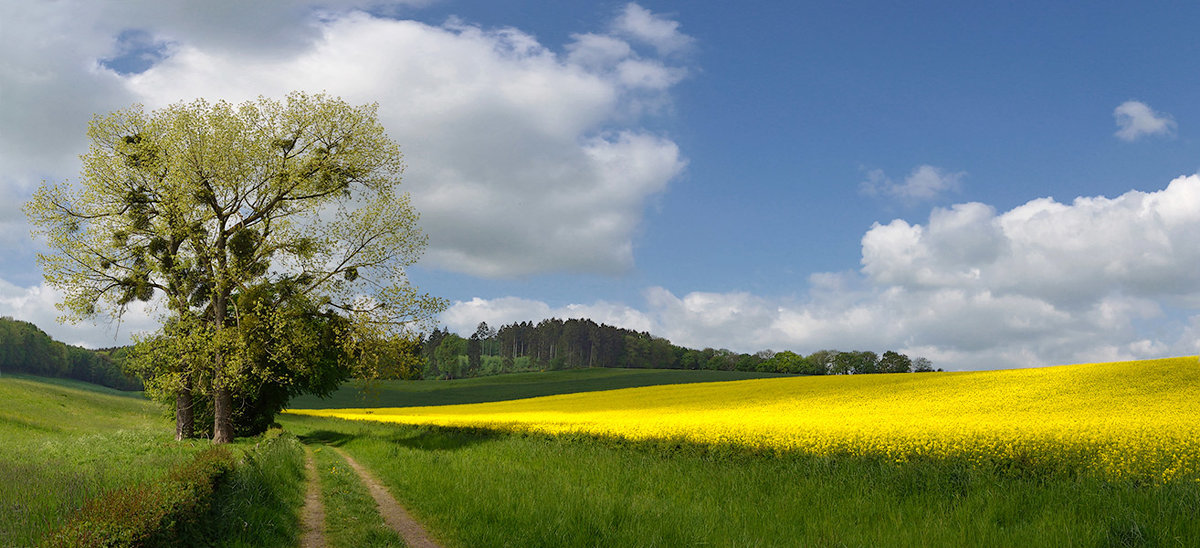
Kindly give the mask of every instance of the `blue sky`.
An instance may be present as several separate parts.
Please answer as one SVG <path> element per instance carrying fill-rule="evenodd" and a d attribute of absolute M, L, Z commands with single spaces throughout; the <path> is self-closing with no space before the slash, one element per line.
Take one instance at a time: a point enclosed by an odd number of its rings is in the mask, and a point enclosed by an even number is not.
<path fill-rule="evenodd" d="M 928 357 L 946 369 L 975 369 L 1200 353 L 1200 239 L 1192 237 L 1200 227 L 1200 42 L 1195 5 L 1007 3 L 997 5 L 857 3 L 799 5 L 773 2 L 363 2 L 340 0 L 322 3 L 4 2 L 0 40 L 9 62 L 0 69 L 0 225 L 6 260 L 0 267 L 0 314 L 29 319 L 64 341 L 107 347 L 155 325 L 152 310 L 129 315 L 119 330 L 108 324 L 54 325 L 54 290 L 42 284 L 20 205 L 43 179 L 75 178 L 87 118 L 137 102 L 155 107 L 198 96 L 236 101 L 302 89 L 380 103 L 382 120 L 408 156 L 404 189 L 412 194 L 431 242 L 425 260 L 409 274 L 417 285 L 453 302 L 442 322 L 466 333 L 475 325 L 578 315 L 651 332 L 688 346 L 739 350 L 895 349 Z"/>

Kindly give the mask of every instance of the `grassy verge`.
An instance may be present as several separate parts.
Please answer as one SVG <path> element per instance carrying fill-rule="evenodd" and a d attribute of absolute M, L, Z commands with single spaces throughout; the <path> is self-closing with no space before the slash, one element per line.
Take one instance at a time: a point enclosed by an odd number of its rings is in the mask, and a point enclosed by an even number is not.
<path fill-rule="evenodd" d="M 591 368 L 549 372 L 517 373 L 465 379 L 445 380 L 348 382 L 329 398 L 323 399 L 312 396 L 301 396 L 291 401 L 291 407 L 297 409 L 320 409 L 446 405 L 510 400 L 542 396 L 658 385 L 724 381 L 783 376 L 778 374 L 727 371 Z"/>
<path fill-rule="evenodd" d="M 318 445 L 313 450 L 315 463 L 319 473 L 325 513 L 326 533 L 328 545 L 333 548 L 356 548 L 405 546 L 404 541 L 397 533 L 386 526 L 380 515 L 376 504 L 354 470 L 348 465 L 344 459 L 329 448 Z"/>
<path fill-rule="evenodd" d="M 285 415 L 285 426 L 298 434 L 345 448 L 387 484 L 435 533 L 458 546 L 645 546 L 749 545 L 870 546 L 1182 546 L 1200 544 L 1200 483 L 1185 482 L 1151 485 L 1014 469 L 985 469 L 954 461 L 920 461 L 898 464 L 860 457 L 821 458 L 797 456 L 776 457 L 706 451 L 700 448 L 647 445 L 624 446 L 598 440 L 491 434 L 486 432 L 363 423 Z"/>
<path fill-rule="evenodd" d="M 218 488 L 215 498 L 216 502 L 208 518 L 214 546 L 279 548 L 295 546 L 298 541 L 299 523 L 299 510 L 303 500 L 305 485 L 303 448 L 295 437 L 277 430 L 270 430 L 261 437 L 238 440 L 237 446 L 244 454 L 238 465 Z"/>

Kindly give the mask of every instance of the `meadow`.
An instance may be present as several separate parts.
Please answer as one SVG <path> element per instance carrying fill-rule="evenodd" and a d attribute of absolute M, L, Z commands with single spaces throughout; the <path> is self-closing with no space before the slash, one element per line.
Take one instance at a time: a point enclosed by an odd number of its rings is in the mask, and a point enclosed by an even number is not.
<path fill-rule="evenodd" d="M 986 372 L 773 379 L 636 388 L 464 405 L 344 410 L 294 410 L 280 420 L 308 442 L 342 447 L 371 469 L 449 546 L 1193 546 L 1200 543 L 1200 485 L 1197 413 L 1200 409 L 1200 363 L 1191 358 Z"/>
<path fill-rule="evenodd" d="M 159 407 L 143 399 L 139 393 L 122 392 L 77 381 L 6 375 L 0 379 L 0 475 L 5 479 L 0 486 L 0 546 L 27 546 L 60 525 L 87 501 L 108 490 L 156 479 L 168 469 L 183 463 L 208 444 L 201 442 L 176 443 Z"/>
<path fill-rule="evenodd" d="M 709 446 L 672 443 L 623 443 L 596 438 L 506 433 L 478 429 L 420 426 L 290 415 L 280 421 L 309 444 L 341 447 L 370 469 L 445 546 L 849 546 L 854 547 L 957 546 L 1195 546 L 1200 540 L 1200 484 L 1189 482 L 1151 483 L 1080 476 L 1049 469 L 982 467 L 957 459 L 916 459 L 901 463 L 861 456 L 828 457 L 715 451 Z"/>
<path fill-rule="evenodd" d="M 184 465 L 213 445 L 207 440 L 174 441 L 172 423 L 159 406 L 143 398 L 140 392 L 124 392 L 79 381 L 19 375 L 0 376 L 0 478 L 0 547 L 41 546 L 69 522 L 87 505 L 125 489 L 158 484 L 173 470 Z M 216 502 L 207 515 L 196 516 L 201 543 L 228 546 L 294 546 L 298 520 L 295 514 L 302 494 L 302 447 L 294 436 L 277 436 L 240 439 L 230 447 L 237 457 L 237 467 L 217 486 Z"/>

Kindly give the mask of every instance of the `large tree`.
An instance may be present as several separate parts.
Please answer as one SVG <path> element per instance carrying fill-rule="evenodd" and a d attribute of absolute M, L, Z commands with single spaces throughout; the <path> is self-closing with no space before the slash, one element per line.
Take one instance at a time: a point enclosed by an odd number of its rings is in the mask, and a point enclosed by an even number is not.
<path fill-rule="evenodd" d="M 442 300 L 417 292 L 404 273 L 419 257 L 426 243 L 407 195 L 396 191 L 403 165 L 398 146 L 386 136 L 373 105 L 355 106 L 329 96 L 292 93 L 283 102 L 264 98 L 238 105 L 198 100 L 148 112 L 138 106 L 94 118 L 88 128 L 89 145 L 79 183 L 43 184 L 26 208 L 37 233 L 46 237 L 52 252 L 38 256 L 48 281 L 64 294 L 65 319 L 76 320 L 102 314 L 120 316 L 131 302 L 160 296 L 172 325 L 162 333 L 188 352 L 186 358 L 156 365 L 155 375 L 165 375 L 176 397 L 180 436 L 187 436 L 194 392 L 209 393 L 213 406 L 213 442 L 231 441 L 234 393 L 244 392 L 256 365 L 254 347 L 240 321 L 262 311 L 243 310 L 237 298 L 270 286 L 279 299 L 300 299 L 320 313 L 336 314 L 347 321 L 337 340 L 345 356 L 358 356 L 380 346 L 375 341 L 404 336 L 412 323 L 428 320 L 445 306 Z M 288 341 L 283 333 L 271 351 L 286 356 Z"/>

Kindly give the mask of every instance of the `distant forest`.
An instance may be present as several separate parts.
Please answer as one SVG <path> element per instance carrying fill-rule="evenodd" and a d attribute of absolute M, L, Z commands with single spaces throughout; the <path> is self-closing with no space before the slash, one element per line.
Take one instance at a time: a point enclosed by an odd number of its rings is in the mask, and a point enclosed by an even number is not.
<path fill-rule="evenodd" d="M 96 351 L 69 345 L 56 341 L 33 324 L 8 317 L 0 317 L 0 374 L 21 373 L 49 377 L 76 379 L 121 390 L 142 390 L 142 385 L 139 380 L 125 375 L 119 362 L 126 349 L 121 348 Z"/>
<path fill-rule="evenodd" d="M 912 358 L 894 351 L 886 352 L 821 350 L 805 356 L 789 351 L 774 352 L 767 349 L 750 355 L 723 349 L 692 349 L 674 345 L 669 341 L 649 334 L 596 323 L 586 319 L 548 319 L 535 324 L 531 322 L 514 323 L 495 329 L 482 322 L 468 339 L 441 328 L 421 337 L 412 365 L 394 372 L 395 377 L 436 379 L 459 378 L 513 372 L 592 367 L 733 370 L 806 375 L 924 372 L 935 371 L 929 360 L 921 357 Z"/>
<path fill-rule="evenodd" d="M 806 375 L 926 372 L 935 370 L 929 360 L 921 357 L 912 358 L 897 352 L 820 350 L 806 356 L 789 351 L 777 352 L 766 350 L 750 354 L 710 348 L 699 350 L 682 347 L 650 334 L 611 326 L 584 319 L 547 319 L 538 323 L 524 322 L 510 324 L 495 329 L 482 322 L 468 339 L 441 328 L 395 350 L 388 365 L 377 369 L 382 377 L 405 379 L 451 379 L 507 373 L 593 367 L 658 369 L 729 370 Z M 56 342 L 31 323 L 4 317 L 0 318 L 0 374 L 19 373 L 80 380 L 123 390 L 141 390 L 141 381 L 124 373 L 122 366 L 128 347 L 92 350 Z"/>

